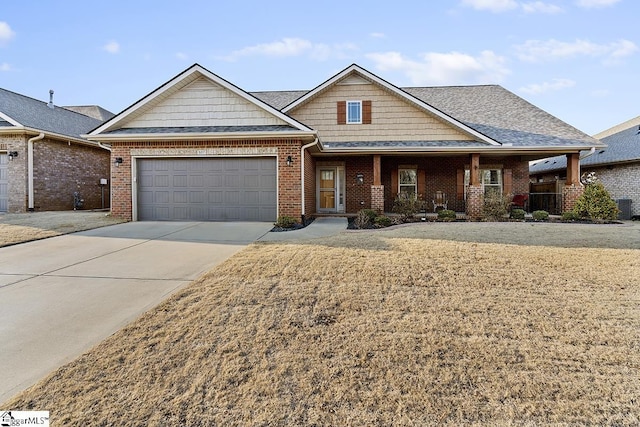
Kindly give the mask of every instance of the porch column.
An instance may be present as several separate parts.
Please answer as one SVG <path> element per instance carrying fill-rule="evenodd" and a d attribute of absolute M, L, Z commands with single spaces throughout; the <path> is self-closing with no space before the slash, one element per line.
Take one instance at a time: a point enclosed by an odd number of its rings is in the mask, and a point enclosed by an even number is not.
<path fill-rule="evenodd" d="M 373 184 L 371 187 L 371 208 L 381 213 L 384 211 L 384 187 L 381 183 L 381 155 L 373 155 Z"/>
<path fill-rule="evenodd" d="M 468 219 L 473 220 L 477 220 L 481 219 L 483 215 L 484 195 L 482 187 L 480 184 L 480 155 L 475 153 L 470 155 L 470 177 L 469 186 L 467 189 L 466 212 Z"/>
<path fill-rule="evenodd" d="M 563 189 L 562 212 L 567 212 L 572 210 L 578 198 L 583 194 L 584 188 L 580 181 L 580 176 L 579 153 L 566 154 L 567 160 L 567 176 L 566 183 Z"/>

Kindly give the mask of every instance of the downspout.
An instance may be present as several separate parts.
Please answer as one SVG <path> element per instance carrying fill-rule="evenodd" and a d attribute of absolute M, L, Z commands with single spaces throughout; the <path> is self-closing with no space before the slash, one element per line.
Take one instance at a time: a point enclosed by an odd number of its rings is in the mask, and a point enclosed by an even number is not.
<path fill-rule="evenodd" d="M 28 142 L 27 152 L 28 170 L 28 210 L 33 212 L 34 208 L 34 176 L 33 153 L 33 142 L 41 140 L 46 136 L 42 131 L 39 135 L 29 139 Z"/>
<path fill-rule="evenodd" d="M 301 212 L 301 217 L 303 224 L 305 221 L 305 158 L 304 154 L 306 149 L 318 143 L 318 138 L 316 137 L 314 141 L 308 144 L 301 147 L 301 182 L 302 186 L 301 191 L 301 197 L 302 195 L 301 203 L 302 207 Z"/>

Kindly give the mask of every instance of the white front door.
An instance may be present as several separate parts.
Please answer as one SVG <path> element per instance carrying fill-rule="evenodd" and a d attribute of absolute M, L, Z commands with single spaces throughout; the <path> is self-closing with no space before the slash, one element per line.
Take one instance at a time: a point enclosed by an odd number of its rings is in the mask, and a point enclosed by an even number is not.
<path fill-rule="evenodd" d="M 345 175 L 344 167 L 340 166 L 333 166 L 329 167 L 319 167 L 318 174 L 317 180 L 318 184 L 317 194 L 318 206 L 318 212 L 335 213 L 344 212 Z"/>

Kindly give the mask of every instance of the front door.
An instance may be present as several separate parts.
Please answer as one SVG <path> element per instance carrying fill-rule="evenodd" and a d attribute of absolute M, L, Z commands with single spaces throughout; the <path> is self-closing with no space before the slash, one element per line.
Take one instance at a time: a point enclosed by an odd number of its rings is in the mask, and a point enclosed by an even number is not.
<path fill-rule="evenodd" d="M 318 169 L 318 212 L 335 213 L 344 212 L 344 167 L 338 166 L 322 167 Z"/>

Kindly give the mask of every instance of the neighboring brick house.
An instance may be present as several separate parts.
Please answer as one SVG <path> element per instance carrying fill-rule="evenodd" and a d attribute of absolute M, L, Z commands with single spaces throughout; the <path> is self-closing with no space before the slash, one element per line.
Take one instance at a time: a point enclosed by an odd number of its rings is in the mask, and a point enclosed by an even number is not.
<path fill-rule="evenodd" d="M 109 207 L 109 192 L 110 156 L 108 148 L 79 136 L 100 125 L 103 121 L 67 109 L 30 98 L 4 89 L 0 89 L 0 212 L 14 212 L 64 210 L 74 209 L 74 192 L 78 192 L 84 200 L 83 209 Z M 101 185 L 101 179 L 107 179 L 107 184 Z M 107 114 L 106 110 L 98 109 Z"/>
<path fill-rule="evenodd" d="M 85 136 L 90 140 L 112 146 L 112 214 L 132 220 L 251 220 L 274 221 L 278 215 L 300 217 L 322 214 L 350 214 L 366 207 L 389 212 L 398 193 L 420 194 L 429 204 L 437 191 L 446 195 L 448 209 L 466 213 L 471 219 L 480 217 L 485 192 L 494 191 L 504 194 L 528 193 L 528 161 L 559 154 L 570 157 L 565 200 L 570 204 L 582 191 L 577 172 L 579 151 L 603 146 L 597 141 L 497 85 L 477 86 L 400 88 L 353 64 L 310 91 L 246 92 L 197 64 L 195 64 Z"/>
<path fill-rule="evenodd" d="M 593 135 L 607 147 L 582 152 L 580 156 L 581 174 L 595 172 L 597 177 L 604 185 L 613 199 L 617 201 L 622 209 L 620 219 L 628 219 L 634 215 L 640 215 L 640 116 Z M 566 157 L 552 157 L 532 163 L 529 171 L 532 183 L 550 183 L 565 180 Z"/>

